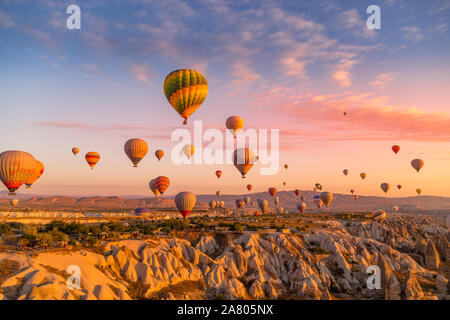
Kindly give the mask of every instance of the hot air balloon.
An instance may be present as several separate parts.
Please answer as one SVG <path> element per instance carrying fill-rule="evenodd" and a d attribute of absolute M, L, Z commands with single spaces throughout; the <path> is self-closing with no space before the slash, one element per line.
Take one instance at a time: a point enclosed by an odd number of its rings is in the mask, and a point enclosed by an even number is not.
<path fill-rule="evenodd" d="M 263 213 L 267 213 L 268 203 L 268 201 L 266 200 L 258 199 L 258 205 L 262 211 Z"/>
<path fill-rule="evenodd" d="M 317 192 L 317 188 L 315 186 L 313 189 L 314 192 Z"/>
<path fill-rule="evenodd" d="M 322 192 L 320 195 L 320 197 L 325 206 L 328 208 L 333 199 L 333 194 L 329 192 Z"/>
<path fill-rule="evenodd" d="M 358 195 L 354 195 L 354 200 L 358 200 L 359 198 L 359 196 Z"/>
<path fill-rule="evenodd" d="M 80 151 L 78 147 L 73 147 L 72 149 L 72 153 L 76 156 L 79 152 Z"/>
<path fill-rule="evenodd" d="M 317 208 L 321 209 L 320 208 L 322 205 L 323 203 L 321 198 L 320 200 L 320 196 L 314 196 L 313 198 L 313 202 L 317 207 Z"/>
<path fill-rule="evenodd" d="M 25 183 L 33 174 L 35 170 L 37 163 L 34 157 L 30 154 L 26 152 L 13 150 L 14 151 L 6 151 L 0 154 L 0 179 L 9 191 L 10 196 Z"/>
<path fill-rule="evenodd" d="M 411 165 L 418 173 L 420 170 L 424 165 L 424 161 L 420 159 L 415 159 L 411 161 Z"/>
<path fill-rule="evenodd" d="M 402 185 L 397 185 L 397 188 L 400 190 L 402 187 Z"/>
<path fill-rule="evenodd" d="M 255 204 L 255 202 L 253 201 L 251 201 L 250 205 L 253 207 Z"/>
<path fill-rule="evenodd" d="M 320 183 L 316 183 L 315 186 L 316 189 L 320 191 L 321 191 L 323 187 Z"/>
<path fill-rule="evenodd" d="M 296 196 L 299 196 L 301 192 L 301 190 L 297 189 L 295 189 L 294 192 Z"/>
<path fill-rule="evenodd" d="M 31 177 L 25 182 L 26 186 L 27 189 L 31 188 L 31 187 L 35 182 L 35 181 L 41 177 L 44 171 L 44 166 L 41 161 L 36 160 L 36 167 Z"/>
<path fill-rule="evenodd" d="M 216 201 L 212 200 L 210 201 L 209 202 L 209 206 L 211 210 L 215 209 L 217 205 Z"/>
<path fill-rule="evenodd" d="M 218 179 L 219 178 L 220 178 L 222 174 L 222 171 L 218 170 L 215 172 L 215 173 Z"/>
<path fill-rule="evenodd" d="M 11 199 L 10 202 L 11 206 L 15 207 L 19 202 L 19 200 L 17 199 Z"/>
<path fill-rule="evenodd" d="M 244 126 L 244 122 L 242 118 L 238 116 L 230 116 L 226 121 L 226 126 L 228 130 L 230 130 L 234 137 L 235 139 L 239 132 Z"/>
<path fill-rule="evenodd" d="M 142 139 L 136 138 L 132 138 L 127 141 L 124 146 L 124 151 L 135 167 L 137 167 L 137 164 L 144 158 L 148 151 L 148 145 L 146 141 Z"/>
<path fill-rule="evenodd" d="M 286 186 L 286 182 L 283 182 L 283 186 Z"/>
<path fill-rule="evenodd" d="M 253 186 L 250 184 L 249 185 L 248 183 L 247 188 L 249 192 L 252 190 Z"/>
<path fill-rule="evenodd" d="M 400 146 L 396 145 L 394 145 L 392 146 L 392 150 L 396 155 L 400 150 Z"/>
<path fill-rule="evenodd" d="M 354 194 L 354 189 L 352 189 L 350 190 L 351 194 Z"/>
<path fill-rule="evenodd" d="M 235 200 L 236 208 L 239 209 L 240 209 L 244 207 L 245 203 L 246 202 L 242 199 L 237 199 Z"/>
<path fill-rule="evenodd" d="M 161 194 L 162 196 L 165 191 L 166 191 L 170 184 L 170 179 L 164 176 L 160 176 L 154 179 L 154 186 Z"/>
<path fill-rule="evenodd" d="M 277 207 L 279 204 L 279 199 L 280 198 L 276 197 L 274 199 L 274 203 Z"/>
<path fill-rule="evenodd" d="M 155 155 L 158 160 L 159 162 L 164 155 L 164 151 L 162 150 L 156 150 L 155 153 Z"/>
<path fill-rule="evenodd" d="M 171 105 L 180 115 L 184 120 L 183 124 L 187 125 L 187 120 L 190 116 L 193 113 L 200 107 L 206 98 L 208 91 L 208 84 L 206 78 L 200 73 L 194 70 L 184 69 L 180 69 L 171 72 L 166 78 L 163 85 L 165 96 Z"/>
<path fill-rule="evenodd" d="M 421 188 L 417 188 L 416 191 L 416 193 L 420 196 L 422 193 L 422 189 Z"/>
<path fill-rule="evenodd" d="M 343 171 L 344 175 L 347 176 L 349 172 L 350 171 L 346 169 L 344 170 Z"/>
<path fill-rule="evenodd" d="M 136 209 L 135 210 L 135 214 L 139 215 L 142 214 L 150 213 L 150 210 L 148 208 L 140 207 Z"/>
<path fill-rule="evenodd" d="M 96 152 L 88 152 L 85 156 L 85 158 L 87 162 L 91 168 L 91 170 L 93 169 L 96 164 L 100 161 L 100 154 Z"/>
<path fill-rule="evenodd" d="M 254 152 L 248 148 L 238 148 L 240 149 L 236 149 L 233 153 L 233 162 L 236 168 L 238 169 L 242 176 L 242 178 L 245 178 L 245 174 L 251 169 L 257 159 L 257 158 Z"/>
<path fill-rule="evenodd" d="M 185 219 L 194 207 L 196 203 L 196 196 L 191 192 L 184 191 L 179 193 L 175 196 L 175 203 L 178 209 Z"/>
<path fill-rule="evenodd" d="M 244 199 L 246 205 L 248 206 L 251 202 L 251 198 L 249 196 L 245 196 Z"/>
<path fill-rule="evenodd" d="M 367 176 L 367 174 L 363 172 L 364 173 L 360 173 L 360 177 L 364 180 Z"/>
<path fill-rule="evenodd" d="M 190 144 L 188 144 L 183 147 L 183 152 L 186 156 L 189 160 L 193 154 L 194 154 L 195 150 L 194 146 Z"/>
<path fill-rule="evenodd" d="M 374 212 L 372 216 L 377 222 L 381 223 L 385 220 L 386 216 L 386 214 L 383 210 L 379 210 L 375 212 Z"/>
<path fill-rule="evenodd" d="M 220 201 L 220 208 L 224 208 L 225 206 L 225 202 L 224 201 Z"/>
<path fill-rule="evenodd" d="M 262 215 L 262 213 L 258 211 L 257 210 L 254 214 L 254 216 L 258 216 Z"/>
<path fill-rule="evenodd" d="M 269 188 L 268 191 L 268 193 L 273 197 L 276 195 L 277 191 L 277 189 L 272 187 L 273 188 Z"/>
<path fill-rule="evenodd" d="M 380 186 L 380 187 L 385 193 L 386 195 L 387 193 L 390 188 L 390 184 L 388 183 L 382 183 Z"/>
<path fill-rule="evenodd" d="M 399 210 L 398 206 L 393 206 L 392 210 L 395 212 L 397 212 Z"/>
<path fill-rule="evenodd" d="M 305 202 L 305 196 L 301 196 L 300 198 L 301 202 Z"/>
<path fill-rule="evenodd" d="M 152 179 L 149 184 L 149 186 L 151 190 L 154 194 L 157 197 L 160 193 L 158 189 L 156 188 L 155 183 L 155 179 Z"/>
<path fill-rule="evenodd" d="M 221 191 L 216 191 L 216 194 L 219 199 L 221 196 Z"/>
<path fill-rule="evenodd" d="M 301 212 L 299 213 L 304 213 L 304 212 L 306 208 L 306 204 L 303 202 L 299 202 L 297 205 L 297 209 Z"/>
<path fill-rule="evenodd" d="M 284 167 L 287 171 L 288 168 L 288 164 L 284 164 Z"/>
<path fill-rule="evenodd" d="M 284 208 L 283 207 L 279 207 L 276 209 L 278 214 L 283 214 L 284 210 Z"/>

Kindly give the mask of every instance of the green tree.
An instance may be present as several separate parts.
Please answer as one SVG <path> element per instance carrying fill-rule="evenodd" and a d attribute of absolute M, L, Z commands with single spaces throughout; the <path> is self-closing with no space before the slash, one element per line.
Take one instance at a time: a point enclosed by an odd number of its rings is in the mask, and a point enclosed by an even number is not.
<path fill-rule="evenodd" d="M 54 241 L 54 240 L 50 233 L 40 233 L 37 239 L 39 244 L 39 245 L 44 246 L 50 246 Z"/>

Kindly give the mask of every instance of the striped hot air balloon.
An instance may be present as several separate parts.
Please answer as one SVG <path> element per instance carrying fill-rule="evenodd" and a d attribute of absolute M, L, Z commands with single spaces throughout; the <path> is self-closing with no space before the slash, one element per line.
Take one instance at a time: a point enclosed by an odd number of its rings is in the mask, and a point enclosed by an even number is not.
<path fill-rule="evenodd" d="M 215 209 L 218 205 L 216 201 L 212 200 L 210 200 L 209 203 L 209 207 L 211 210 Z"/>
<path fill-rule="evenodd" d="M 100 161 L 100 154 L 96 152 L 88 152 L 85 156 L 85 158 L 88 164 L 91 168 L 91 170 L 93 169 L 96 164 Z"/>
<path fill-rule="evenodd" d="M 155 155 L 158 160 L 159 162 L 164 155 L 164 151 L 162 150 L 156 150 L 155 153 Z"/>
<path fill-rule="evenodd" d="M 153 184 L 156 189 L 163 195 L 165 191 L 166 191 L 170 184 L 170 179 L 164 176 L 160 176 L 156 178 L 155 177 Z"/>
<path fill-rule="evenodd" d="M 272 187 L 268 189 L 268 193 L 273 197 L 276 195 L 277 191 L 277 189 Z"/>
<path fill-rule="evenodd" d="M 36 160 L 36 167 L 31 177 L 25 182 L 26 186 L 27 189 L 31 188 L 32 185 L 41 177 L 44 172 L 44 166 L 41 161 Z"/>
<path fill-rule="evenodd" d="M 376 220 L 377 222 L 382 223 L 386 218 L 386 214 L 383 210 L 379 210 L 375 212 L 374 212 L 372 216 L 372 218 Z"/>
<path fill-rule="evenodd" d="M 299 202 L 297 205 L 297 209 L 301 212 L 299 213 L 304 213 L 304 212 L 306 208 L 306 204 L 303 202 Z"/>
<path fill-rule="evenodd" d="M 156 197 L 160 194 L 159 190 L 156 188 L 155 183 L 155 179 L 153 179 L 149 182 L 149 186 L 151 190 L 155 196 Z"/>
<path fill-rule="evenodd" d="M 222 176 L 222 171 L 221 170 L 217 170 L 215 173 L 218 179 L 219 178 Z"/>
<path fill-rule="evenodd" d="M 13 150 L 11 151 L 6 151 L 0 154 L 0 179 L 9 191 L 10 196 L 25 183 L 28 181 L 33 174 L 37 165 L 35 158 L 31 154 L 21 151 Z"/>
<path fill-rule="evenodd" d="M 207 97 L 208 89 L 208 84 L 206 78 L 200 73 L 194 70 L 186 69 L 180 69 L 171 72 L 165 79 L 163 87 L 165 95 L 171 105 L 180 115 L 184 120 L 183 124 L 187 125 L 187 120 L 202 104 Z"/>
<path fill-rule="evenodd" d="M 226 121 L 226 127 L 233 135 L 235 139 L 236 137 L 239 132 L 244 126 L 244 122 L 242 118 L 238 116 L 230 116 Z"/>
<path fill-rule="evenodd" d="M 186 156 L 189 160 L 193 154 L 194 154 L 195 150 L 194 146 L 190 144 L 188 144 L 183 147 L 183 152 Z"/>
<path fill-rule="evenodd" d="M 301 190 L 299 189 L 295 189 L 294 192 L 296 196 L 299 196 L 301 192 Z"/>
<path fill-rule="evenodd" d="M 245 205 L 245 201 L 242 199 L 237 199 L 235 200 L 236 208 L 238 209 L 242 209 Z"/>
<path fill-rule="evenodd" d="M 267 213 L 268 205 L 268 201 L 266 200 L 260 199 L 256 200 L 258 201 L 258 205 L 260 209 L 261 209 L 263 213 Z"/>
<path fill-rule="evenodd" d="M 175 196 L 175 203 L 179 211 L 185 219 L 187 217 L 194 207 L 196 203 L 196 196 L 191 192 L 184 191 L 179 193 Z"/>
<path fill-rule="evenodd" d="M 324 205 L 328 208 L 333 199 L 333 194 L 329 192 L 322 192 L 320 195 L 320 197 Z"/>
<path fill-rule="evenodd" d="M 234 166 L 238 169 L 242 176 L 242 178 L 245 178 L 245 174 L 252 168 L 254 164 L 257 159 L 257 157 L 253 151 L 251 149 L 247 148 L 238 148 L 240 149 L 236 149 L 233 153 L 233 160 Z"/>
<path fill-rule="evenodd" d="M 147 153 L 149 148 L 147 143 L 145 140 L 137 138 L 132 138 L 127 141 L 124 146 L 124 150 L 126 154 L 129 158 L 135 167 L 137 167 L 137 164 L 144 158 Z"/>
<path fill-rule="evenodd" d="M 320 209 L 323 203 L 319 195 L 317 195 L 313 197 L 313 203 Z"/>

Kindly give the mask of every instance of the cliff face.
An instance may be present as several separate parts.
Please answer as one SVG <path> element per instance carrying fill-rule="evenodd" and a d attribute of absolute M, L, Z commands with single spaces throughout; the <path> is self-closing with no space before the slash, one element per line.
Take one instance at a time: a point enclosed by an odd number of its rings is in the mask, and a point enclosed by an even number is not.
<path fill-rule="evenodd" d="M 448 265 L 448 244 L 444 229 L 437 225 L 425 228 L 418 224 L 400 219 L 393 219 L 384 224 L 353 222 L 341 223 L 336 221 L 331 228 L 301 233 L 297 235 L 244 233 L 231 240 L 230 234 L 218 234 L 199 238 L 194 243 L 178 238 L 162 238 L 150 241 L 124 241 L 107 244 L 104 255 L 82 250 L 74 253 L 46 253 L 30 259 L 20 255 L 10 255 L 0 254 L 0 262 L 16 263 L 16 268 L 0 277 L 0 299 L 123 299 L 146 298 L 169 299 L 213 299 L 219 297 L 230 299 L 276 299 L 280 298 L 315 299 L 351 298 L 356 299 L 447 299 L 448 270 L 442 267 Z M 81 270 L 81 290 L 69 290 L 66 285 L 68 275 L 65 271 L 69 265 L 78 265 Z M 367 288 L 367 267 L 374 264 L 380 267 L 382 289 L 372 290 Z M 441 260 L 441 265 L 436 267 L 436 259 Z"/>

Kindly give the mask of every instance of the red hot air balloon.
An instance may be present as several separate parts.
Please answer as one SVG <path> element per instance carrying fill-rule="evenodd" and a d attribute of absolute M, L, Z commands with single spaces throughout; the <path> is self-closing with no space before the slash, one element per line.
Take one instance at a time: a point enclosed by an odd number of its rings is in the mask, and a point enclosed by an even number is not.
<path fill-rule="evenodd" d="M 169 186 L 170 182 L 169 178 L 168 178 L 164 176 L 160 176 L 156 178 L 155 178 L 153 182 L 153 186 L 161 193 L 161 195 L 166 191 Z"/>
<path fill-rule="evenodd" d="M 276 195 L 277 191 L 277 189 L 275 188 L 269 188 L 268 191 L 269 194 L 273 197 Z"/>
<path fill-rule="evenodd" d="M 397 188 L 400 190 L 402 187 L 402 185 L 397 185 Z"/>
<path fill-rule="evenodd" d="M 295 195 L 298 196 L 299 196 L 301 192 L 299 189 L 295 189 L 297 190 L 294 190 Z"/>
<path fill-rule="evenodd" d="M 358 195 L 354 195 L 354 200 L 358 200 L 359 196 Z"/>
<path fill-rule="evenodd" d="M 248 183 L 247 188 L 249 192 L 252 190 L 253 186 L 250 184 L 249 185 Z"/>
<path fill-rule="evenodd" d="M 394 145 L 392 146 L 392 150 L 396 155 L 400 150 L 400 146 L 398 145 Z"/>
<path fill-rule="evenodd" d="M 218 170 L 215 172 L 215 173 L 218 179 L 219 178 L 222 176 L 222 171 Z"/>

